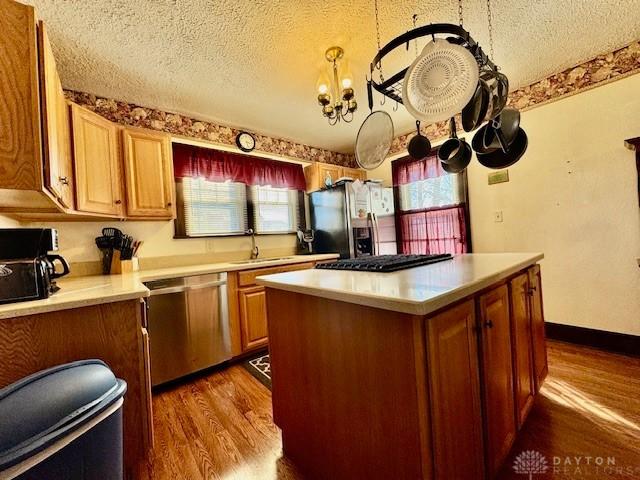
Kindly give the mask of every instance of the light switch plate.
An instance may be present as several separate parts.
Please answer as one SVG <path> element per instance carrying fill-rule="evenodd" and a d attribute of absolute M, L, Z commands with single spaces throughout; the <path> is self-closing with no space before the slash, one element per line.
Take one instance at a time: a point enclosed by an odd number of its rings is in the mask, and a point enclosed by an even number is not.
<path fill-rule="evenodd" d="M 495 211 L 494 214 L 494 222 L 497 223 L 502 223 L 503 221 L 503 212 L 501 211 Z"/>
<path fill-rule="evenodd" d="M 488 184 L 491 185 L 499 183 L 502 183 L 509 182 L 509 174 L 507 169 L 503 170 L 497 171 L 496 172 L 492 172 L 488 174 Z"/>

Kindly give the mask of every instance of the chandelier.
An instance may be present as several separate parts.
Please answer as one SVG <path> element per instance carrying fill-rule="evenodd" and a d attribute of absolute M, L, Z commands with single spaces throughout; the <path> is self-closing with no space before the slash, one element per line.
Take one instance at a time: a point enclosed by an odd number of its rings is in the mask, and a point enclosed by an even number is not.
<path fill-rule="evenodd" d="M 353 79 L 346 65 L 343 63 L 339 69 L 339 64 L 344 56 L 344 51 L 341 47 L 335 46 L 326 50 L 325 55 L 326 60 L 332 64 L 331 71 L 331 78 L 327 78 L 327 75 L 322 75 L 318 82 L 318 102 L 322 109 L 322 113 L 328 120 L 330 125 L 334 125 L 341 121 L 349 123 L 353 120 L 353 115 L 357 108 L 357 104 L 353 88 Z"/>

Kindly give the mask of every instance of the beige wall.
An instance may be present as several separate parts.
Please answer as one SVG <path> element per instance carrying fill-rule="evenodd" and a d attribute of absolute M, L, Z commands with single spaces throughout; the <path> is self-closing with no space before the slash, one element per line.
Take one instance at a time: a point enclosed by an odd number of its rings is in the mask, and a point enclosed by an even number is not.
<path fill-rule="evenodd" d="M 78 222 L 32 223 L 28 226 L 49 226 L 57 228 L 59 232 L 60 252 L 69 262 L 79 262 L 96 261 L 100 259 L 100 253 L 94 242 L 95 237 L 100 235 L 101 229 L 106 226 L 113 226 L 145 242 L 139 253 L 139 258 L 144 259 L 181 255 L 201 255 L 205 254 L 225 260 L 231 257 L 244 258 L 249 258 L 251 250 L 251 237 L 231 237 L 192 239 L 174 239 L 174 226 L 172 221 L 128 221 L 126 222 Z M 256 242 L 263 253 L 285 251 L 293 253 L 296 243 L 296 235 L 263 235 L 256 237 Z"/>
<path fill-rule="evenodd" d="M 11 218 L 1 215 L 0 216 L 0 228 L 9 228 L 16 227 L 20 226 L 18 222 Z"/>
<path fill-rule="evenodd" d="M 543 263 L 544 304 L 547 321 L 640 335 L 640 270 L 636 261 L 640 254 L 640 223 L 634 154 L 623 146 L 623 139 L 640 136 L 640 74 L 522 113 L 522 124 L 529 136 L 529 148 L 522 160 L 509 169 L 510 182 L 491 186 L 487 184 L 487 170 L 474 160 L 468 169 L 473 247 L 475 252 L 540 251 L 546 255 Z M 390 161 L 369 176 L 390 180 Z M 503 223 L 494 223 L 494 211 L 503 211 Z"/>

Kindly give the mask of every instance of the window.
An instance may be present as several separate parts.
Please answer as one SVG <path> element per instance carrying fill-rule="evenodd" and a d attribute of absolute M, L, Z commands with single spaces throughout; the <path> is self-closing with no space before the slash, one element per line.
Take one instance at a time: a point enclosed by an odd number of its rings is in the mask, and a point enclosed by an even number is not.
<path fill-rule="evenodd" d="M 184 206 L 184 223 L 186 235 L 190 237 L 237 234 L 243 234 L 247 229 L 247 209 L 246 188 L 243 183 L 235 182 L 212 182 L 199 177 L 193 178 L 186 177 L 182 179 L 182 187 Z"/>
<path fill-rule="evenodd" d="M 409 183 L 400 186 L 400 210 L 405 211 L 428 209 L 430 208 L 457 205 L 464 202 L 464 194 L 463 185 L 461 181 L 461 175 L 451 174 L 447 174 L 438 177 L 430 178 Z"/>
<path fill-rule="evenodd" d="M 399 228 L 398 234 L 399 246 L 402 253 L 421 254 L 448 253 L 458 254 L 468 252 L 470 248 L 467 223 L 468 213 L 465 197 L 466 179 L 465 174 L 448 174 L 443 170 L 435 152 L 420 160 L 407 159 L 393 161 L 392 166 L 394 186 L 397 190 L 399 207 L 396 211 Z"/>
<path fill-rule="evenodd" d="M 299 195 L 297 191 L 284 188 L 276 188 L 268 186 L 251 186 L 251 197 L 253 204 L 253 219 L 254 229 L 256 233 L 287 233 L 296 232 L 299 222 Z"/>

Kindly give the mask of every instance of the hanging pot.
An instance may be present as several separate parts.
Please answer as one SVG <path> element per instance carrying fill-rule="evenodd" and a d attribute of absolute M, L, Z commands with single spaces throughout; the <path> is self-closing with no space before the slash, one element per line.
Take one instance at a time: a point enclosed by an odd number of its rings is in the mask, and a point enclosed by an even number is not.
<path fill-rule="evenodd" d="M 477 153 L 477 158 L 480 164 L 486 167 L 494 169 L 501 169 L 506 168 L 516 163 L 523 155 L 525 153 L 528 146 L 528 138 L 524 130 L 519 127 L 517 134 L 506 153 L 500 148 L 494 150 L 486 153 Z"/>
<path fill-rule="evenodd" d="M 499 115 L 506 105 L 508 99 L 509 87 L 508 78 L 503 74 L 495 70 L 491 70 L 484 72 L 481 76 L 487 83 L 490 90 L 491 98 L 488 118 L 492 119 Z"/>
<path fill-rule="evenodd" d="M 501 112 L 499 116 L 489 122 L 484 130 L 482 142 L 485 150 L 501 149 L 505 152 L 509 151 L 509 147 L 513 142 L 518 134 L 520 122 L 520 112 L 512 108 L 506 108 Z"/>
<path fill-rule="evenodd" d="M 408 145 L 408 152 L 411 157 L 415 159 L 421 159 L 427 156 L 431 150 L 431 144 L 428 138 L 422 135 L 420 131 L 420 121 L 416 121 L 416 125 L 417 133 L 410 141 Z"/>
<path fill-rule="evenodd" d="M 456 127 L 455 120 L 452 116 L 450 120 L 450 138 L 442 144 L 438 151 L 438 157 L 444 169 L 449 173 L 457 173 L 465 169 L 470 163 L 472 155 L 472 151 L 470 145 L 463 139 L 458 139 L 456 132 Z M 446 169 L 444 165 L 447 165 Z"/>
<path fill-rule="evenodd" d="M 486 81 L 480 78 L 474 93 L 471 99 L 463 109 L 461 115 L 463 128 L 467 133 L 477 128 L 483 121 L 486 116 L 489 105 L 491 94 L 489 87 Z"/>

